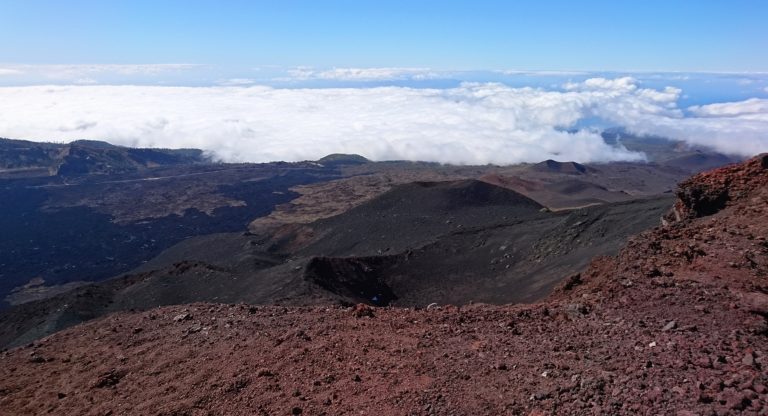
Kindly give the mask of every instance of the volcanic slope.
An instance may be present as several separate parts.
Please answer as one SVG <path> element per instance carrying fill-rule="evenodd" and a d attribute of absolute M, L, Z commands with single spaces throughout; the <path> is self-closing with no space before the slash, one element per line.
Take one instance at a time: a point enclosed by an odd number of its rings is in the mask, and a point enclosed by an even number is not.
<path fill-rule="evenodd" d="M 634 237 L 616 257 L 597 258 L 584 273 L 570 277 L 548 300 L 535 305 L 442 307 L 424 309 L 351 307 L 261 307 L 197 303 L 108 316 L 0 355 L 0 414 L 211 414 L 215 415 L 286 414 L 360 415 L 361 410 L 379 415 L 633 414 L 765 414 L 768 410 L 768 297 L 765 284 L 768 268 L 768 156 L 739 165 L 700 175 L 683 184 L 671 223 Z M 717 210 L 705 209 L 717 194 Z"/>
<path fill-rule="evenodd" d="M 506 303 L 535 301 L 545 296 L 563 277 L 582 270 L 592 256 L 614 253 L 627 237 L 657 224 L 672 202 L 669 198 L 642 200 L 597 206 L 569 212 L 548 213 L 537 203 L 517 193 L 482 182 L 470 180 L 402 185 L 345 213 L 307 225 L 289 225 L 273 234 L 227 233 L 190 238 L 169 249 L 129 275 L 73 290 L 48 299 L 22 304 L 0 314 L 0 346 L 19 345 L 83 321 L 117 311 L 203 301 L 236 303 L 300 305 L 366 302 L 375 305 L 423 306 L 433 302 L 463 304 L 471 302 Z"/>
<path fill-rule="evenodd" d="M 546 216 L 541 211 L 544 206 L 514 191 L 476 180 L 462 180 L 441 182 L 416 182 L 402 185 L 374 199 L 339 216 L 321 220 L 312 225 L 313 233 L 322 237 L 299 252 L 332 255 L 372 255 L 390 252 L 399 252 L 431 241 L 437 236 L 468 227 L 485 227 L 500 223 Z"/>
<path fill-rule="evenodd" d="M 655 225 L 671 204 L 671 198 L 656 198 L 596 206 L 574 211 L 557 213 L 541 212 L 525 198 L 523 204 L 488 206 L 470 204 L 462 209 L 427 209 L 411 211 L 408 206 L 401 208 L 388 202 L 397 201 L 402 189 L 370 204 L 365 204 L 345 214 L 306 227 L 299 234 L 300 239 L 312 234 L 321 236 L 296 253 L 310 259 L 301 270 L 304 280 L 315 283 L 329 291 L 360 302 L 407 306 L 440 303 L 466 304 L 470 302 L 504 303 L 529 302 L 541 299 L 565 276 L 582 270 L 593 256 L 613 254 L 628 237 Z M 504 201 L 517 201 L 517 193 L 470 180 L 458 189 L 490 189 L 505 195 Z M 262 273 L 280 273 L 283 269 L 276 268 Z M 440 185 L 453 190 L 456 184 Z M 453 206 L 455 198 L 446 198 Z"/>

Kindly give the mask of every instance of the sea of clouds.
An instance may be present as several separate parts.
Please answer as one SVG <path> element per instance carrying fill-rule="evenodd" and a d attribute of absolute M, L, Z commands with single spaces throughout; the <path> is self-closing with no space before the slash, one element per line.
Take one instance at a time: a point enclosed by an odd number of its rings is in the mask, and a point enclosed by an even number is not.
<path fill-rule="evenodd" d="M 255 85 L 184 87 L 117 85 L 89 85 L 0 87 L 0 137 L 40 141 L 105 140 L 117 145 L 170 148 L 191 147 L 204 149 L 223 161 L 315 160 L 329 153 L 357 153 L 374 160 L 420 160 L 459 164 L 508 164 L 549 159 L 595 162 L 644 159 L 644 155 L 605 144 L 596 130 L 577 128 L 594 119 L 605 125 L 620 126 L 633 133 L 662 136 L 696 145 L 704 145 L 725 153 L 747 156 L 768 151 L 768 99 L 757 99 L 680 108 L 681 89 L 670 87 L 660 89 L 644 88 L 634 77 L 594 78 L 548 88 L 514 88 L 500 83 L 464 83 L 454 88 L 437 89 L 398 87 L 358 88 L 277 88 Z"/>

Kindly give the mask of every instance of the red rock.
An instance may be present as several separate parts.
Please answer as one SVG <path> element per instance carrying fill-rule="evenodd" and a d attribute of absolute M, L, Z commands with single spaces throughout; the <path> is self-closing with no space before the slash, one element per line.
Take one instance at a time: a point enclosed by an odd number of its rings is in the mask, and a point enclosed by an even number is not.
<path fill-rule="evenodd" d="M 367 305 L 361 303 L 356 305 L 352 308 L 351 312 L 354 316 L 358 318 L 365 317 L 371 317 L 371 318 L 375 316 L 373 308 Z"/>

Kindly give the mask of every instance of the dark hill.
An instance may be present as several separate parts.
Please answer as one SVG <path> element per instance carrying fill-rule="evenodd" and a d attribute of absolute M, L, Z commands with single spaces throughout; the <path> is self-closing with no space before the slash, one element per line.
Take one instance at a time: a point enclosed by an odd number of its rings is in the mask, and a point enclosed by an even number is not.
<path fill-rule="evenodd" d="M 550 159 L 533 165 L 529 167 L 529 170 L 538 172 L 559 173 L 575 175 L 579 175 L 596 172 L 598 170 L 575 162 L 559 162 Z"/>
<path fill-rule="evenodd" d="M 415 182 L 397 187 L 383 195 L 365 204 L 361 209 L 366 210 L 375 210 L 385 212 L 398 212 L 405 213 L 422 210 L 444 212 L 451 210 L 460 210 L 465 208 L 474 207 L 502 206 L 515 207 L 516 212 L 532 212 L 537 211 L 543 207 L 535 201 L 517 192 L 485 182 L 476 180 L 462 180 L 458 181 L 434 182 Z"/>
<path fill-rule="evenodd" d="M 368 159 L 360 155 L 354 154 L 346 154 L 336 153 L 334 154 L 330 154 L 318 160 L 318 162 L 326 165 L 331 164 L 341 165 L 348 164 L 362 164 L 370 162 Z"/>

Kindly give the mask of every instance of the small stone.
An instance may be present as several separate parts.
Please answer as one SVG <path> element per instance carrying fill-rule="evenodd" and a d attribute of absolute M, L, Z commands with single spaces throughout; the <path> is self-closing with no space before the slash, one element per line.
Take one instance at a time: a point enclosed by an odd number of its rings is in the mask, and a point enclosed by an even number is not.
<path fill-rule="evenodd" d="M 301 330 L 300 330 L 296 333 L 296 337 L 305 341 L 311 341 L 312 339 L 305 331 Z"/>
<path fill-rule="evenodd" d="M 100 375 L 100 376 L 94 384 L 93 386 L 96 388 L 103 388 L 112 387 L 116 386 L 125 375 L 125 372 L 113 369 L 109 371 Z"/>
<path fill-rule="evenodd" d="M 177 315 L 172 319 L 176 322 L 184 321 L 189 320 L 191 319 L 191 315 L 187 313 L 182 313 Z"/>
<path fill-rule="evenodd" d="M 742 360 L 742 364 L 746 365 L 747 366 L 753 366 L 754 364 L 754 355 L 750 352 L 746 354 L 745 355 Z"/>
<path fill-rule="evenodd" d="M 589 313 L 589 308 L 583 304 L 579 303 L 573 303 L 567 305 L 565 309 L 567 315 L 572 318 L 577 318 L 585 315 Z"/>
<path fill-rule="evenodd" d="M 545 400 L 551 397 L 550 393 L 545 391 L 541 391 L 536 393 L 532 396 L 534 400 L 541 401 L 541 400 Z"/>
<path fill-rule="evenodd" d="M 68 396 L 64 393 L 59 392 L 58 394 L 57 392 L 57 397 L 59 400 L 63 399 L 67 397 Z"/>
<path fill-rule="evenodd" d="M 353 379 L 353 381 L 357 382 L 361 382 L 362 380 L 360 376 L 359 375 L 355 375 Z"/>
<path fill-rule="evenodd" d="M 30 361 L 28 362 L 35 363 L 43 363 L 46 361 L 43 357 L 39 356 L 34 356 L 28 360 Z"/>
<path fill-rule="evenodd" d="M 703 305 L 697 305 L 693 307 L 696 311 L 704 313 L 709 313 L 709 309 L 707 306 Z"/>
<path fill-rule="evenodd" d="M 676 328 L 677 326 L 677 325 L 676 321 L 672 320 L 673 321 L 668 322 L 662 329 L 663 332 L 667 332 L 672 330 Z"/>
<path fill-rule="evenodd" d="M 657 343 L 654 341 L 650 343 L 649 342 L 648 347 L 652 348 L 655 347 L 656 347 Z"/>
<path fill-rule="evenodd" d="M 257 376 L 260 377 L 273 377 L 274 375 L 270 370 L 266 369 L 261 369 L 257 372 Z"/>
<path fill-rule="evenodd" d="M 705 356 L 704 356 L 695 360 L 694 364 L 700 367 L 705 368 L 712 368 L 712 363 L 709 357 Z"/>
<path fill-rule="evenodd" d="M 294 415 L 301 415 L 303 412 L 302 408 L 298 407 L 293 407 L 291 411 L 291 414 Z"/>

